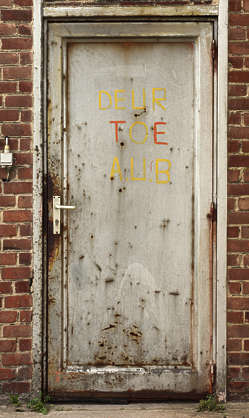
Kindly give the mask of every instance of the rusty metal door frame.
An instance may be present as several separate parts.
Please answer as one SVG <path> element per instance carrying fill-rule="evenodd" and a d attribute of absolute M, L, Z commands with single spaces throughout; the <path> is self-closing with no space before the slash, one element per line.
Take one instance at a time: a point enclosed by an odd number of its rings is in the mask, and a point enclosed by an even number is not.
<path fill-rule="evenodd" d="M 44 146 L 46 140 L 43 117 L 46 106 L 44 102 L 46 83 L 46 72 L 43 67 L 44 58 L 46 62 L 46 47 L 43 43 L 43 36 L 46 32 L 46 18 L 65 17 L 69 22 L 72 17 L 82 17 L 82 8 L 50 7 L 42 8 L 42 0 L 36 0 L 34 8 L 34 103 L 34 231 L 33 247 L 34 251 L 34 274 L 33 295 L 34 299 L 33 334 L 33 351 L 34 369 L 32 383 L 33 393 L 37 393 L 41 390 L 46 390 L 46 361 L 43 361 L 46 353 L 46 309 L 44 265 L 45 265 L 44 237 L 42 217 L 43 193 L 43 180 L 46 169 Z M 223 45 L 218 50 L 218 75 L 214 84 L 219 89 L 215 103 L 216 113 L 220 117 L 215 119 L 215 131 L 217 138 L 217 152 L 214 160 L 217 167 L 217 180 L 216 184 L 218 208 L 217 217 L 217 261 L 216 270 L 219 280 L 214 282 L 215 297 L 214 304 L 215 319 L 214 324 L 214 334 L 216 338 L 214 357 L 217 369 L 216 386 L 217 392 L 226 393 L 226 251 L 226 127 L 227 67 L 227 0 L 221 0 L 220 6 L 197 6 L 186 6 L 177 8 L 169 7 L 146 8 L 148 17 L 158 17 L 193 15 L 193 9 L 195 15 L 204 16 L 218 16 L 218 45 Z M 138 19 L 141 14 L 141 7 L 131 7 L 133 8 L 113 6 L 100 8 L 88 7 L 84 9 L 84 15 L 89 17 L 118 16 L 123 17 L 132 16 Z"/>

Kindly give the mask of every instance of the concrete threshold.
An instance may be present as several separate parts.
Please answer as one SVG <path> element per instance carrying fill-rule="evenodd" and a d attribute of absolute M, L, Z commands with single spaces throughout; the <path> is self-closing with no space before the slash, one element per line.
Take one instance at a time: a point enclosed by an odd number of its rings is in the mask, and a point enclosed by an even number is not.
<path fill-rule="evenodd" d="M 249 418 L 249 402 L 227 402 L 225 411 L 217 412 L 204 411 L 198 412 L 198 403 L 171 402 L 165 403 L 151 403 L 141 404 L 137 403 L 125 404 L 108 404 L 64 403 L 50 404 L 48 416 L 50 418 L 110 418 L 177 418 L 198 417 L 221 418 Z M 25 403 L 16 409 L 13 405 L 0 405 L 0 418 L 39 418 L 43 414 L 27 410 Z"/>

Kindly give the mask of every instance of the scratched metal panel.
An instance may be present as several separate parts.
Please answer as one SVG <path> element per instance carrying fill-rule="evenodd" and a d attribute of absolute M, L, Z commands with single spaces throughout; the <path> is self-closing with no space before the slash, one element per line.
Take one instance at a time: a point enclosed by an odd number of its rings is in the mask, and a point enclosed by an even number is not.
<path fill-rule="evenodd" d="M 68 176 L 70 192 L 70 201 L 75 202 L 78 210 L 70 214 L 68 264 L 69 319 L 68 336 L 68 364 L 117 364 L 121 365 L 178 364 L 191 364 L 191 318 L 193 223 L 192 215 L 194 137 L 193 126 L 194 75 L 194 51 L 192 42 L 172 43 L 147 43 L 75 43 L 70 45 L 68 51 Z M 158 144 L 154 140 L 155 130 L 163 133 L 156 136 Z"/>
<path fill-rule="evenodd" d="M 208 387 L 208 366 L 212 351 L 211 301 L 209 297 L 210 279 L 209 222 L 207 216 L 212 198 L 212 75 L 211 54 L 212 26 L 204 23 L 161 23 L 145 24 L 52 24 L 49 37 L 48 134 L 48 168 L 50 175 L 49 196 L 49 227 L 52 219 L 51 198 L 53 194 L 61 195 L 65 204 L 76 204 L 76 211 L 64 213 L 61 237 L 54 238 L 49 228 L 48 339 L 48 375 L 50 392 L 69 397 L 88 392 L 166 391 L 170 393 L 203 393 Z M 116 41 L 96 39 L 114 36 Z M 118 39 L 131 36 L 133 40 Z"/>

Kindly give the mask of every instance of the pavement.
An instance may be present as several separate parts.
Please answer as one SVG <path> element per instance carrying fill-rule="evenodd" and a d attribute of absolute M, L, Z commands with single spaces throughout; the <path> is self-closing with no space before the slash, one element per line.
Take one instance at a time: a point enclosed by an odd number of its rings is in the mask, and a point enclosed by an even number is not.
<path fill-rule="evenodd" d="M 122 404 L 115 405 L 109 404 L 71 404 L 61 403 L 49 405 L 49 411 L 47 415 L 50 418 L 125 418 L 185 418 L 189 417 L 224 418 L 249 418 L 249 402 L 240 403 L 236 402 L 228 402 L 225 407 L 225 410 L 221 412 L 212 412 L 206 411 L 198 412 L 198 403 L 189 403 L 169 402 L 167 403 L 152 403 L 144 404 L 134 403 L 122 405 Z M 30 412 L 27 408 L 24 402 L 20 406 L 16 407 L 12 405 L 0 405 L 0 418 L 41 418 L 43 415 L 37 412 Z"/>

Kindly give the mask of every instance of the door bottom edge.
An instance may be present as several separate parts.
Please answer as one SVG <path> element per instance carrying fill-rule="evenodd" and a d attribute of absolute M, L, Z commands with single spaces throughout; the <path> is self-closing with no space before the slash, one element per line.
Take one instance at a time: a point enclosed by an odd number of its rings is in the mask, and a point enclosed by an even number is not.
<path fill-rule="evenodd" d="M 51 397 L 53 402 L 70 401 L 74 401 L 88 403 L 137 403 L 156 402 L 160 403 L 170 401 L 198 401 L 207 395 L 208 395 L 208 392 L 199 392 L 193 391 L 189 392 L 185 392 L 159 391 L 136 391 L 116 392 L 70 391 L 72 392 L 60 390 L 62 391 L 48 391 L 49 396 Z"/>

